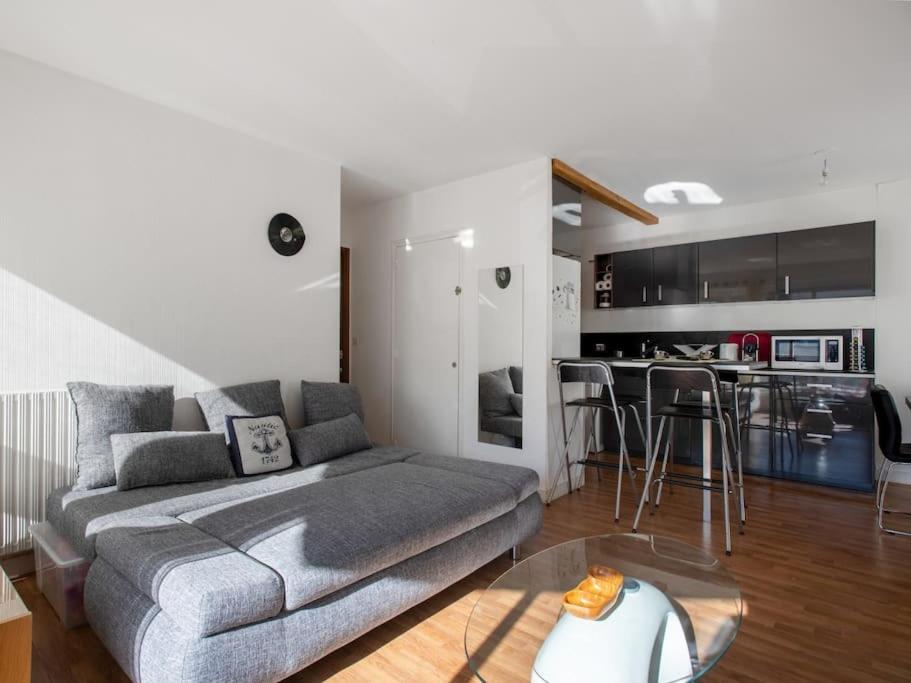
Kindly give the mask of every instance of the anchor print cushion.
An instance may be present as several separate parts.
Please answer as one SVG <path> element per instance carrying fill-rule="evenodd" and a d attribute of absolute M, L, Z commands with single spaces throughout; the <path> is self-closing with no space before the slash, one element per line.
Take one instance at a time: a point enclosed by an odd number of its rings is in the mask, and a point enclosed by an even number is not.
<path fill-rule="evenodd" d="M 229 439 L 232 462 L 237 476 L 246 476 L 287 469 L 293 465 L 290 445 L 285 424 L 281 416 L 276 414 L 259 416 L 226 416 L 226 427 Z"/>

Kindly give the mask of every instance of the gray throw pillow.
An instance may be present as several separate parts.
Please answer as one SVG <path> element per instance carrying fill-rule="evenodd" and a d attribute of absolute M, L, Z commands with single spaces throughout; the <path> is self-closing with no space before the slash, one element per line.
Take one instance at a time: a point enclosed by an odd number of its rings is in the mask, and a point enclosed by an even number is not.
<path fill-rule="evenodd" d="M 361 420 L 356 414 L 352 413 L 347 416 L 322 422 L 293 430 L 288 433 L 297 461 L 303 466 L 309 466 L 352 453 L 370 449 L 372 446 Z"/>
<path fill-rule="evenodd" d="M 246 416 L 279 415 L 284 419 L 285 413 L 282 400 L 279 380 L 264 381 L 230 386 L 196 393 L 195 397 L 204 415 L 209 430 L 227 435 L 226 416 Z"/>
<path fill-rule="evenodd" d="M 479 374 L 479 405 L 482 415 L 490 417 L 510 415 L 514 413 L 509 396 L 514 393 L 513 387 L 506 368 Z"/>
<path fill-rule="evenodd" d="M 66 385 L 75 407 L 77 423 L 77 439 L 76 452 L 77 472 L 73 490 L 85 490 L 115 485 L 116 478 L 110 436 L 116 434 L 143 432 L 166 431 L 172 428 L 174 405 L 173 386 L 126 386 L 104 385 L 86 382 L 71 382 Z"/>
<path fill-rule="evenodd" d="M 356 386 L 346 383 L 301 381 L 301 388 L 305 427 L 311 425 L 343 417 L 353 413 L 363 421 L 364 417 L 360 394 Z"/>
<path fill-rule="evenodd" d="M 509 399 L 512 407 L 514 411 L 517 415 L 522 416 L 523 412 L 523 398 L 522 394 L 513 393 L 515 394 L 510 394 Z"/>
<path fill-rule="evenodd" d="M 523 392 L 523 368 L 520 366 L 509 366 L 508 370 L 510 379 L 515 393 L 521 395 Z"/>
<path fill-rule="evenodd" d="M 230 478 L 234 476 L 227 445 L 220 434 L 209 432 L 184 432 L 165 431 L 129 434 L 114 434 L 110 436 L 118 490 L 127 490 L 140 487 Z"/>

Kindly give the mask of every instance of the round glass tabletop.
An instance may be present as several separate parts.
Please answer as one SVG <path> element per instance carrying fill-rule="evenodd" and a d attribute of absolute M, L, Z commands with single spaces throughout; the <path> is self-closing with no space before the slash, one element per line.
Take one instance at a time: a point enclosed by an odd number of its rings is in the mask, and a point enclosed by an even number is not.
<path fill-rule="evenodd" d="M 669 683 L 698 679 L 718 661 L 734 641 L 741 623 L 742 603 L 738 584 L 718 560 L 699 549 L 669 538 L 640 534 L 614 534 L 573 540 L 547 549 L 518 563 L 490 585 L 477 602 L 469 618 L 465 635 L 465 650 L 471 670 L 484 682 L 517 681 L 543 683 L 584 683 L 598 681 Z M 563 595 L 586 577 L 590 565 L 606 565 L 624 574 L 624 586 L 615 604 L 601 618 L 590 620 L 577 618 L 562 609 Z"/>

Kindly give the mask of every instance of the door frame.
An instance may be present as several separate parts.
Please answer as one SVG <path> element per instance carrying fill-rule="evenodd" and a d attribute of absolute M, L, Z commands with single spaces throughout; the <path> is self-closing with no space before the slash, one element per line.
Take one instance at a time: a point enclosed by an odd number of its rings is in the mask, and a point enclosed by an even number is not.
<path fill-rule="evenodd" d="M 351 251 L 349 247 L 341 246 L 340 251 L 340 371 L 339 382 L 344 383 L 350 383 L 351 379 L 350 346 L 350 265 Z"/>
<path fill-rule="evenodd" d="M 394 442 L 395 410 L 395 385 L 396 319 L 396 258 L 400 248 L 404 248 L 408 245 L 417 245 L 449 239 L 458 244 L 457 287 L 461 288 L 458 305 L 457 330 L 457 403 L 456 428 L 457 432 L 456 455 L 462 457 L 463 443 L 462 433 L 463 423 L 463 370 L 464 366 L 462 338 L 463 334 L 464 298 L 464 264 L 463 247 L 459 243 L 462 235 L 448 231 L 440 233 L 401 238 L 390 243 L 390 259 L 391 295 L 389 301 L 389 319 L 391 323 L 389 358 L 390 379 L 388 397 L 390 407 L 389 416 L 389 436 Z"/>

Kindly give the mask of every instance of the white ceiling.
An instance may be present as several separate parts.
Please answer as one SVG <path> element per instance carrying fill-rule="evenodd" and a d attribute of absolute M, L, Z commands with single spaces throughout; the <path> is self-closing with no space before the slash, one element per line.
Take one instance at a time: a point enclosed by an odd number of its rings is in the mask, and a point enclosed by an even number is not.
<path fill-rule="evenodd" d="M 648 185 L 672 180 L 707 182 L 729 205 L 820 191 L 818 149 L 830 148 L 831 190 L 911 175 L 911 2 L 884 0 L 348 0 L 311 2 L 268 0 L 159 0 L 143 3 L 114 0 L 4 0 L 0 5 L 0 47 L 209 120 L 342 163 L 345 168 L 345 201 L 359 203 L 419 189 L 543 155 L 559 157 L 637 202 Z M 685 209 L 680 205 L 653 209 L 662 216 Z"/>

